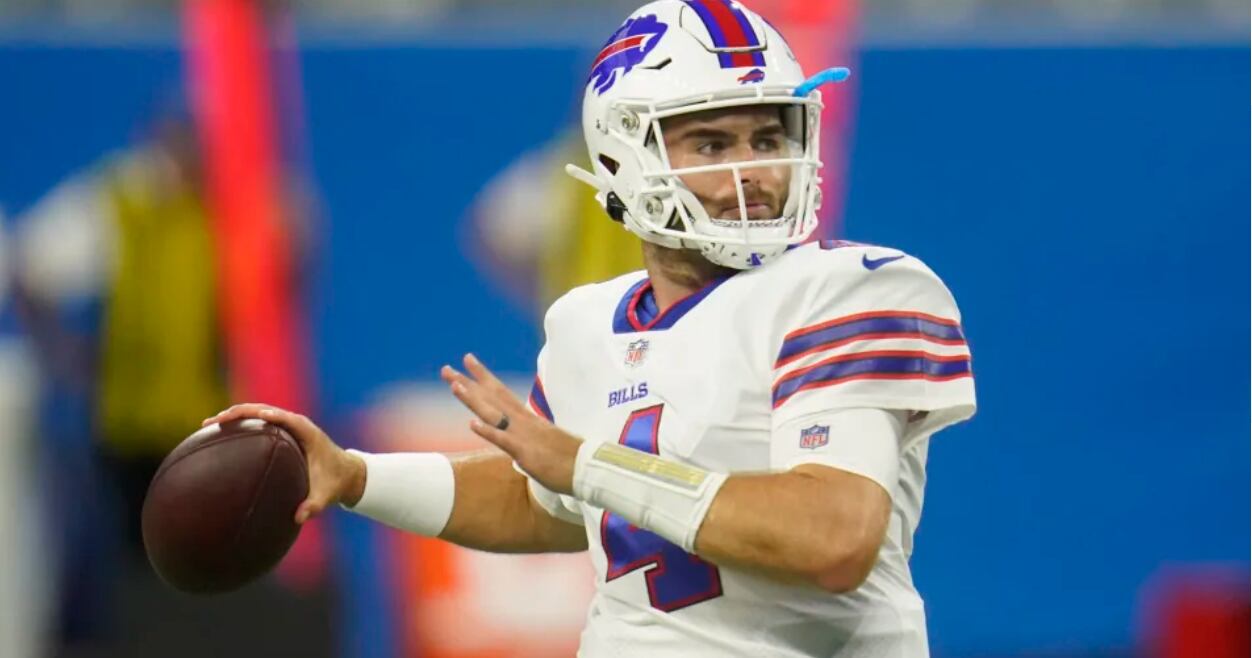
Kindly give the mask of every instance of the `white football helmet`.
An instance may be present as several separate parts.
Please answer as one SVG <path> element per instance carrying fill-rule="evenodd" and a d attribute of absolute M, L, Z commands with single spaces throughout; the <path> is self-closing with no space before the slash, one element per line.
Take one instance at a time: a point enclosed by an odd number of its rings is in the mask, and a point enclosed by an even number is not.
<path fill-rule="evenodd" d="M 820 83 L 846 79 L 848 69 L 829 69 L 807 80 L 788 45 L 770 24 L 735 0 L 657 0 L 638 9 L 613 33 L 593 63 L 584 96 L 583 126 L 594 172 L 569 165 L 565 171 L 596 188 L 598 199 L 612 217 L 643 239 L 666 247 L 699 249 L 708 260 L 720 265 L 740 269 L 758 266 L 808 238 L 818 224 L 816 212 L 820 204 L 819 151 Z M 664 118 L 705 110 L 766 104 L 779 106 L 787 138 L 782 157 L 674 169 L 666 152 L 661 123 Z M 748 219 L 741 172 L 752 167 L 791 167 L 790 187 L 780 218 Z M 713 171 L 731 171 L 738 189 L 739 218 L 713 218 L 679 177 Z"/>

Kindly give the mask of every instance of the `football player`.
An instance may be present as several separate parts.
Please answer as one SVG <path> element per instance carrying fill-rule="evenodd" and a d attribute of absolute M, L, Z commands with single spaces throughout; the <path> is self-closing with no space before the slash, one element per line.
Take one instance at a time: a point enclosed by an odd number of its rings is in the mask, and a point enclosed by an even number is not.
<path fill-rule="evenodd" d="M 817 223 L 819 85 L 846 78 L 846 68 L 806 77 L 780 34 L 760 17 L 732 0 L 658 0 L 638 9 L 609 39 L 592 66 L 585 93 L 583 123 L 593 171 L 570 168 L 570 174 L 594 187 L 609 216 L 642 239 L 646 270 L 572 290 L 550 306 L 531 399 L 520 401 L 474 356 L 441 371 L 452 392 L 475 416 L 470 429 L 502 450 L 469 455 L 361 453 L 343 450 L 306 418 L 264 405 L 237 405 L 205 423 L 252 415 L 284 425 L 304 444 L 310 466 L 311 494 L 296 514 L 300 521 L 336 502 L 389 525 L 483 550 L 506 552 L 589 551 L 598 587 L 581 641 L 581 656 L 923 656 L 928 654 L 923 606 L 907 565 L 922 506 L 928 441 L 937 431 L 969 417 L 976 407 L 969 353 L 954 300 L 940 279 L 918 259 L 894 249 L 843 242 L 805 243 Z"/>

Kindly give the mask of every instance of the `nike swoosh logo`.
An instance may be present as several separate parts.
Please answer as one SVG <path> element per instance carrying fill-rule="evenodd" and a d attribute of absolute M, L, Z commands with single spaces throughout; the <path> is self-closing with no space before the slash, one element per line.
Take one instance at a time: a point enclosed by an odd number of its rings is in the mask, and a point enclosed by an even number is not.
<path fill-rule="evenodd" d="M 867 255 L 863 255 L 862 263 L 865 268 L 872 271 L 877 269 L 888 263 L 904 258 L 906 256 L 902 254 L 902 255 L 893 256 L 874 259 L 870 259 Z"/>

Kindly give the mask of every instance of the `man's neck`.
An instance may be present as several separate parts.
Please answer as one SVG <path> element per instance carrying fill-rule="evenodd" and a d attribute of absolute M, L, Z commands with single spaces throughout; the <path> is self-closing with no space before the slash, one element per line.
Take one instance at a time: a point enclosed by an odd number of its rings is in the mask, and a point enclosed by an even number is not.
<path fill-rule="evenodd" d="M 696 250 L 667 248 L 643 241 L 643 258 L 658 309 L 663 311 L 679 300 L 703 288 L 714 280 L 731 275 L 736 270 L 719 266 L 709 261 Z"/>

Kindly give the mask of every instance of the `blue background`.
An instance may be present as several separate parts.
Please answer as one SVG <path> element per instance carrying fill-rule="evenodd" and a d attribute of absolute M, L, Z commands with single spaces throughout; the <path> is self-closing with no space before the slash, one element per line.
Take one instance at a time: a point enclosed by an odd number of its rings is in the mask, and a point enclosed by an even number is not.
<path fill-rule="evenodd" d="M 860 89 L 845 236 L 900 247 L 922 257 L 946 280 L 961 302 L 978 378 L 980 412 L 973 422 L 942 434 L 932 446 L 927 505 L 914 559 L 915 576 L 930 608 L 932 642 L 938 656 L 1127 648 L 1133 644 L 1141 589 L 1156 570 L 1173 563 L 1227 561 L 1246 566 L 1248 557 L 1249 275 L 1248 61 L 1246 48 L 867 49 L 855 72 Z M 530 312 L 504 301 L 463 254 L 462 226 L 478 187 L 524 150 L 546 140 L 572 117 L 574 84 L 589 54 L 572 48 L 322 47 L 313 44 L 302 55 L 313 175 L 326 213 L 311 293 L 323 409 L 329 418 L 347 418 L 380 386 L 399 379 L 434 379 L 437 366 L 472 348 L 505 371 L 528 373 L 539 343 Z M 129 140 L 145 115 L 179 79 L 181 64 L 172 46 L 55 48 L 13 40 L 0 45 L 0 206 L 19 213 L 62 176 Z"/>

